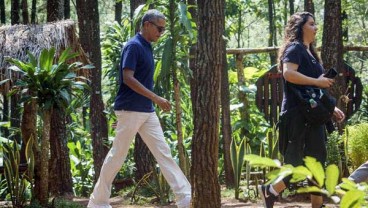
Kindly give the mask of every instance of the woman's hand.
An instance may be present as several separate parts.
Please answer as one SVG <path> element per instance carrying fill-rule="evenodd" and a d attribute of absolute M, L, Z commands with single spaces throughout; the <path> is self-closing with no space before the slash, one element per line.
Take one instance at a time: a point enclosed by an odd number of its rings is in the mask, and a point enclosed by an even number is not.
<path fill-rule="evenodd" d="M 334 81 L 335 80 L 324 77 L 323 73 L 320 77 L 317 78 L 319 79 L 316 79 L 315 85 L 320 88 L 328 88 L 332 86 L 334 82 Z"/>
<path fill-rule="evenodd" d="M 345 115 L 339 108 L 335 107 L 333 114 L 334 117 L 337 122 L 340 123 L 345 119 Z"/>

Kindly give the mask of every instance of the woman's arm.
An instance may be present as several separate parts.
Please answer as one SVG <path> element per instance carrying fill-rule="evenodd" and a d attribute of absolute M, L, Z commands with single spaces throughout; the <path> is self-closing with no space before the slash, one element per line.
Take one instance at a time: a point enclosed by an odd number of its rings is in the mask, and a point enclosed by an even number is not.
<path fill-rule="evenodd" d="M 325 77 L 322 75 L 316 79 L 316 78 L 309 77 L 302 74 L 297 71 L 299 65 L 293 63 L 287 62 L 283 64 L 283 75 L 285 79 L 289 82 L 300 85 L 312 85 L 321 88 L 327 88 L 333 85 L 333 79 L 329 79 Z"/>

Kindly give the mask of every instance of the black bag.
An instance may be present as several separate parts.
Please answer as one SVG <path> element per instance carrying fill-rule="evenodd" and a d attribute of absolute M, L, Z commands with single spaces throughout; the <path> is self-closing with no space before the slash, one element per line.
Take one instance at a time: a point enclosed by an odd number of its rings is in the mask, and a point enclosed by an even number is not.
<path fill-rule="evenodd" d="M 301 112 L 306 119 L 309 124 L 314 125 L 320 125 L 325 124 L 329 121 L 331 121 L 336 104 L 336 100 L 334 98 L 327 94 L 327 91 L 318 88 L 308 87 L 296 87 L 289 83 L 287 85 L 295 94 L 298 99 L 298 107 Z"/>

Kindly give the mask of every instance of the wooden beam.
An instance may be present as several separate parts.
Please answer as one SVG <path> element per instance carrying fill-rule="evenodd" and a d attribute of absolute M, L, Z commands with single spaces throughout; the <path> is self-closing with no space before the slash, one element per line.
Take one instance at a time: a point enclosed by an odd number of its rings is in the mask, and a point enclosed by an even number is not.
<path fill-rule="evenodd" d="M 264 48 L 229 48 L 225 51 L 227 51 L 227 54 L 249 54 L 262 53 L 266 53 L 277 52 L 279 49 L 279 47 L 266 47 Z M 344 46 L 344 51 L 368 51 L 368 46 Z M 321 48 L 319 47 L 317 49 L 319 52 Z"/>

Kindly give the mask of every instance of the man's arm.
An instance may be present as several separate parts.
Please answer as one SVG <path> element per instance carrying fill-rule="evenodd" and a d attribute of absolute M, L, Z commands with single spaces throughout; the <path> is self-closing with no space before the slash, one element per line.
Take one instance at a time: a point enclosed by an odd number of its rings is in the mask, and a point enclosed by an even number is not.
<path fill-rule="evenodd" d="M 158 105 L 161 109 L 165 111 L 169 111 L 171 108 L 170 102 L 164 98 L 161 97 L 157 95 L 148 89 L 139 82 L 134 76 L 134 71 L 126 68 L 124 69 L 123 70 L 123 82 L 130 88 L 137 93 L 148 98 Z"/>

